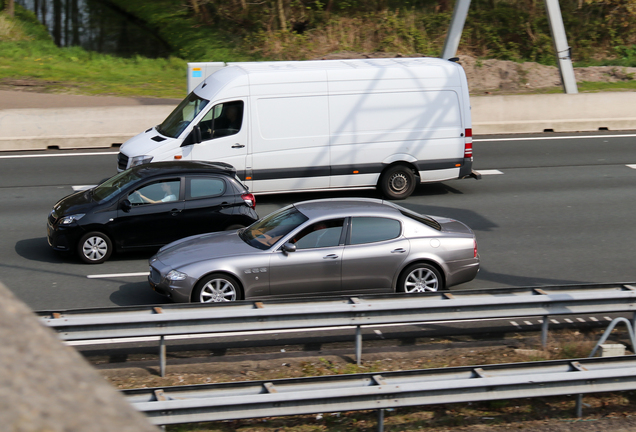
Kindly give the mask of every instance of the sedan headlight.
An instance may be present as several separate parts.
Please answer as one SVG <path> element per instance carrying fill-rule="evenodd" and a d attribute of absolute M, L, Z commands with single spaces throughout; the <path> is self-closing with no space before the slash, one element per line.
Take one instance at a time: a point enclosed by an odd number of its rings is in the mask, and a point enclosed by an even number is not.
<path fill-rule="evenodd" d="M 178 270 L 172 270 L 166 275 L 166 279 L 173 281 L 176 281 L 185 280 L 187 276 L 185 273 L 177 271 Z"/>
<path fill-rule="evenodd" d="M 73 215 L 69 215 L 65 216 L 60 219 L 60 224 L 63 225 L 68 225 L 79 220 L 86 215 L 84 214 L 75 214 Z"/>
<path fill-rule="evenodd" d="M 146 164 L 151 162 L 153 158 L 153 156 L 147 155 L 143 155 L 139 156 L 134 156 L 130 161 L 130 165 L 129 167 L 131 168 L 138 165 Z"/>

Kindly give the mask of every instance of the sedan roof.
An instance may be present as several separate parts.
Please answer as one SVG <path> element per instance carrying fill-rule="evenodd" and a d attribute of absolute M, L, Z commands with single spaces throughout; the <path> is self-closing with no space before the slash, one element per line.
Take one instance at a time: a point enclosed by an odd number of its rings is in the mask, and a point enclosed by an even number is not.
<path fill-rule="evenodd" d="M 332 199 L 323 199 L 300 202 L 293 205 L 310 219 L 319 219 L 327 217 L 367 216 L 372 215 L 377 216 L 394 217 L 400 214 L 398 209 L 392 203 L 378 199 L 364 198 L 336 198 Z"/>

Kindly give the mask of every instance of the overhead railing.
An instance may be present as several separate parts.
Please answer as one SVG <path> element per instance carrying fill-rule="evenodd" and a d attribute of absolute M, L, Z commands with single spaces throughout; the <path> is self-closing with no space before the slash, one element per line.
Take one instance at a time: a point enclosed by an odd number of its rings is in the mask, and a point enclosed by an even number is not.
<path fill-rule="evenodd" d="M 158 306 L 111 308 L 37 312 L 42 322 L 56 331 L 62 340 L 73 341 L 156 336 L 160 338 L 160 356 L 161 376 L 165 375 L 166 356 L 165 336 L 186 335 L 294 329 L 303 330 L 331 327 L 355 326 L 356 330 L 356 359 L 360 365 L 362 344 L 361 327 L 385 324 L 403 324 L 421 322 L 529 317 L 543 317 L 542 342 L 547 343 L 549 316 L 562 315 L 608 313 L 636 313 L 636 283 L 613 284 L 590 284 L 443 292 L 418 294 L 378 295 L 313 299 L 267 301 L 246 301 L 231 303 L 201 304 L 170 304 Z"/>

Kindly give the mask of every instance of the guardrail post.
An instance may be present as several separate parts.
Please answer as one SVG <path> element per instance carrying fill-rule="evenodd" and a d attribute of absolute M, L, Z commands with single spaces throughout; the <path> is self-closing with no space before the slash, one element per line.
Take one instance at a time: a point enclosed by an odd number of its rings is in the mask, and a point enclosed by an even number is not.
<path fill-rule="evenodd" d="M 583 395 L 582 394 L 578 394 L 576 400 L 576 414 L 577 418 L 582 418 L 582 409 L 583 401 L 582 403 L 583 397 Z"/>
<path fill-rule="evenodd" d="M 165 338 L 164 336 L 160 336 L 159 347 L 160 369 L 160 375 L 162 378 L 165 377 L 166 365 L 166 349 Z"/>
<path fill-rule="evenodd" d="M 361 358 L 362 340 L 361 327 L 359 324 L 356 328 L 355 348 L 356 352 L 356 362 L 359 367 L 361 364 Z"/>
<path fill-rule="evenodd" d="M 549 324 L 548 320 L 548 316 L 544 316 L 543 318 L 542 325 L 542 330 L 541 341 L 543 349 L 547 349 L 548 331 Z"/>
<path fill-rule="evenodd" d="M 384 430 L 384 409 L 381 408 L 381 409 L 376 410 L 378 411 L 377 420 L 377 431 L 379 432 L 383 432 Z"/>

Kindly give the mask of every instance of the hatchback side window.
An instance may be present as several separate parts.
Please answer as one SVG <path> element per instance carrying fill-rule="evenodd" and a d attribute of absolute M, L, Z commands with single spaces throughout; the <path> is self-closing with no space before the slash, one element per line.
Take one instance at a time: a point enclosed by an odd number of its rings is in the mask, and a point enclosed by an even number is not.
<path fill-rule="evenodd" d="M 233 135 L 239 132 L 242 125 L 244 104 L 243 101 L 233 101 L 215 105 L 204 117 L 200 123 L 201 137 L 202 142 L 221 137 Z"/>
<path fill-rule="evenodd" d="M 219 178 L 193 178 L 189 180 L 189 187 L 187 193 L 187 199 L 209 198 L 224 195 L 226 188 L 225 182 Z"/>
<path fill-rule="evenodd" d="M 353 217 L 351 223 L 350 245 L 361 244 L 383 241 L 393 239 L 399 237 L 401 230 L 401 225 L 399 221 L 393 219 L 372 217 Z"/>
<path fill-rule="evenodd" d="M 295 244 L 297 249 L 308 249 L 337 246 L 340 241 L 344 219 L 336 219 L 334 220 L 322 221 L 313 224 L 305 228 L 296 235 L 294 237 L 291 242 Z"/>
<path fill-rule="evenodd" d="M 149 204 L 177 201 L 179 197 L 180 189 L 180 180 L 166 180 L 145 185 L 129 194 L 128 198 L 133 206 Z"/>

